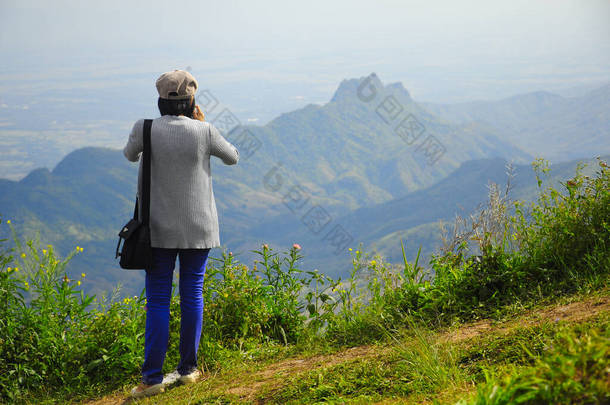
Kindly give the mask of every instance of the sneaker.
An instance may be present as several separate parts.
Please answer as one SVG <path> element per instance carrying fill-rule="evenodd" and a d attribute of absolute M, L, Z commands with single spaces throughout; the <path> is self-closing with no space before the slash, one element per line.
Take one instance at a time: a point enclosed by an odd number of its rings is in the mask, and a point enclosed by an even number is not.
<path fill-rule="evenodd" d="M 188 374 L 179 376 L 179 380 L 184 384 L 188 384 L 196 382 L 201 376 L 201 372 L 197 369 L 195 369 L 195 370 Z"/>
<path fill-rule="evenodd" d="M 178 371 L 174 369 L 174 371 L 164 376 L 162 383 L 164 386 L 168 386 L 173 384 L 177 382 L 180 378 L 181 377 Z"/>
<path fill-rule="evenodd" d="M 164 392 L 164 386 L 162 382 L 158 384 L 152 385 L 141 384 L 133 388 L 131 392 L 131 398 L 140 398 L 155 395 Z"/>

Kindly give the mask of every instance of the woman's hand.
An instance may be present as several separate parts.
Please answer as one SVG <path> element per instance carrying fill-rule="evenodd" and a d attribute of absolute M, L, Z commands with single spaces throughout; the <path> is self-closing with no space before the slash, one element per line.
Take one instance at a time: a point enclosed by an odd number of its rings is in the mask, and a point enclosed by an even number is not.
<path fill-rule="evenodd" d="M 204 113 L 202 111 L 199 105 L 196 105 L 193 112 L 193 119 L 199 120 L 200 121 L 204 121 L 205 119 Z"/>

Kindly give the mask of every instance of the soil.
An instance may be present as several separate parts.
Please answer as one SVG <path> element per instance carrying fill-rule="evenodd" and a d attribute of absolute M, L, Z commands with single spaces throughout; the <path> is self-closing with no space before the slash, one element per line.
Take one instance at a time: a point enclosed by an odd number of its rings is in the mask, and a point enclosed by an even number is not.
<path fill-rule="evenodd" d="M 550 307 L 536 311 L 529 311 L 518 319 L 500 324 L 495 324 L 490 320 L 484 320 L 471 324 L 465 325 L 454 331 L 448 332 L 440 339 L 450 342 L 457 342 L 471 339 L 483 333 L 487 333 L 492 331 L 500 333 L 506 333 L 518 326 L 524 327 L 537 325 L 550 321 L 556 322 L 563 321 L 572 322 L 583 321 L 600 313 L 610 310 L 610 297 L 604 296 L 557 306 Z"/>

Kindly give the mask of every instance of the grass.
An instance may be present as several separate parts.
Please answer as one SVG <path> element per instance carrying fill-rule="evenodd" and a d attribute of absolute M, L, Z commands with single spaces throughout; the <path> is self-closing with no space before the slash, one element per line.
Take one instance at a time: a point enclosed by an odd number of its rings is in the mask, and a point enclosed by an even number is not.
<path fill-rule="evenodd" d="M 551 307 L 566 311 L 566 320 L 557 321 L 549 307 L 533 310 L 516 318 L 496 323 L 484 334 L 473 334 L 468 338 L 453 342 L 451 330 L 435 332 L 425 328 L 409 327 L 401 331 L 401 337 L 384 344 L 368 346 L 363 351 L 359 348 L 341 349 L 333 355 L 304 355 L 258 363 L 247 362 L 216 375 L 210 374 L 205 381 L 195 386 L 176 387 L 161 397 L 154 397 L 140 402 L 145 404 L 160 403 L 184 404 L 191 403 L 275 403 L 298 404 L 331 403 L 452 403 L 475 400 L 479 390 L 487 392 L 505 378 L 534 372 L 539 369 L 538 363 L 564 355 L 561 343 L 567 338 L 585 340 L 591 338 L 596 346 L 607 346 L 607 340 L 610 336 L 610 301 L 607 290 L 599 292 L 599 297 Z M 582 403 L 604 403 L 603 391 L 599 391 L 599 401 Z M 477 328 L 476 324 L 463 324 L 461 329 Z M 609 383 L 602 378 L 596 378 L 598 383 Z M 587 312 L 582 308 L 597 308 Z"/>
<path fill-rule="evenodd" d="M 298 243 L 282 254 L 261 245 L 259 259 L 251 269 L 240 263 L 229 253 L 209 265 L 204 283 L 204 319 L 199 358 L 208 379 L 200 384 L 178 388 L 143 403 L 290 403 L 403 401 L 415 403 L 529 403 L 604 403 L 609 379 L 604 363 L 608 356 L 608 283 L 610 272 L 610 168 L 602 161 L 594 179 L 578 173 L 559 190 L 541 187 L 539 200 L 528 208 L 492 187 L 488 204 L 470 218 L 456 221 L 446 245 L 430 262 L 434 278 L 419 264 L 419 255 L 410 263 L 403 252 L 403 264 L 395 265 L 378 256 L 370 258 L 361 249 L 351 250 L 353 270 L 345 281 L 299 268 L 301 257 Z M 48 403 L 81 401 L 113 392 L 122 397 L 136 381 L 143 356 L 144 295 L 123 299 L 87 296 L 80 288 L 87 275 L 71 281 L 64 272 L 67 261 L 83 250 L 77 247 L 65 260 L 57 257 L 51 245 L 43 248 L 35 241 L 21 242 L 14 233 L 15 248 L 0 253 L 0 323 L 4 334 L 0 338 L 0 400 L 9 403 Z M 170 346 L 164 369 L 167 373 L 177 365 L 179 299 L 175 295 L 171 301 Z M 545 172 L 544 162 L 536 161 L 541 177 Z"/>

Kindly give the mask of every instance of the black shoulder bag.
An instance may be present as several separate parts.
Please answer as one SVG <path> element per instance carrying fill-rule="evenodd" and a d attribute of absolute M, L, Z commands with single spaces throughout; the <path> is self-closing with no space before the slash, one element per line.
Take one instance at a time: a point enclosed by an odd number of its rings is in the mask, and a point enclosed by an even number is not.
<path fill-rule="evenodd" d="M 124 269 L 150 269 L 152 262 L 152 253 L 149 224 L 150 214 L 150 187 L 151 165 L 151 132 L 152 120 L 148 119 L 144 121 L 143 137 L 142 194 L 140 197 L 142 201 L 142 220 L 138 220 L 138 196 L 136 200 L 133 218 L 122 228 L 118 235 L 119 239 L 116 250 L 116 258 L 120 257 L 120 267 Z M 121 240 L 124 240 L 121 250 Z"/>

